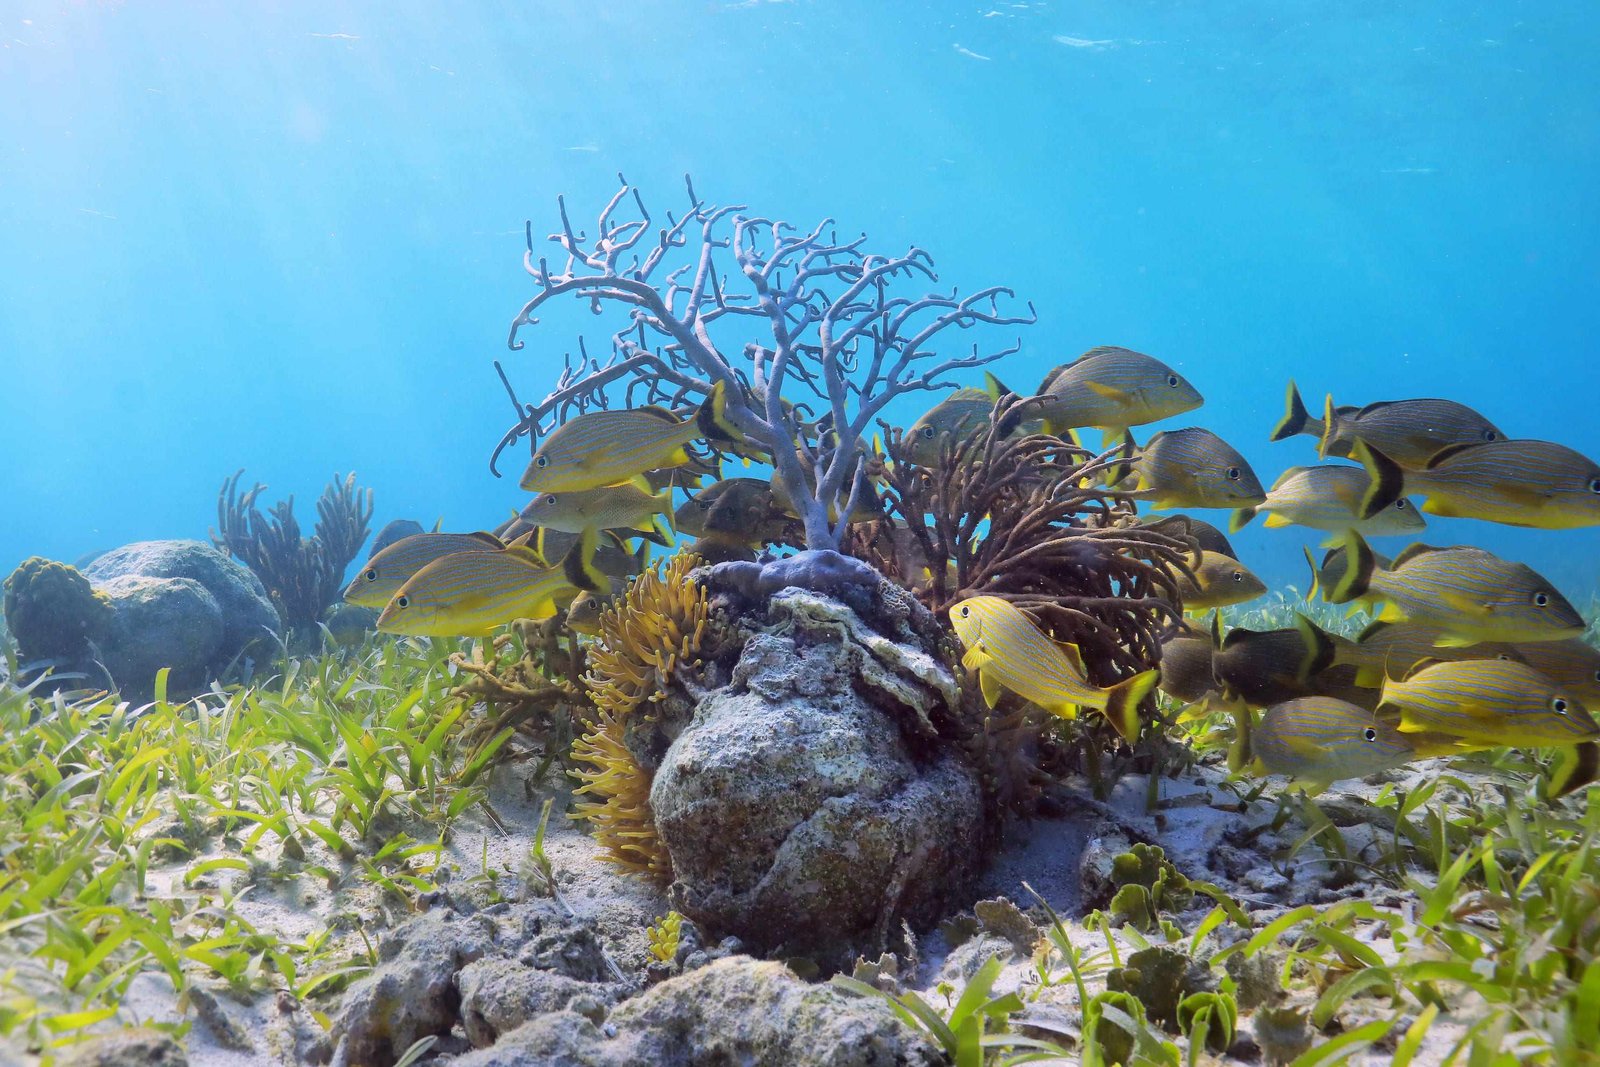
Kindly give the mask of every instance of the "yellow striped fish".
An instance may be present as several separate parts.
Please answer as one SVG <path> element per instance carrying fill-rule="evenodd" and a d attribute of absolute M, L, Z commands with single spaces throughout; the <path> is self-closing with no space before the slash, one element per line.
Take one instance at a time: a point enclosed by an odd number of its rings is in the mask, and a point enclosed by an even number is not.
<path fill-rule="evenodd" d="M 1543 647 L 1545 642 L 1521 646 L 1503 642 L 1484 642 L 1452 647 L 1441 647 L 1438 642 L 1445 632 L 1441 627 L 1407 622 L 1374 621 L 1361 631 L 1354 641 L 1339 635 L 1323 632 L 1334 648 L 1334 664 L 1355 668 L 1355 683 L 1365 687 L 1380 686 L 1386 677 L 1404 677 L 1421 661 L 1431 659 L 1445 661 L 1496 659 L 1527 661 L 1520 649 Z"/>
<path fill-rule="evenodd" d="M 1079 705 L 1101 710 L 1123 738 L 1132 741 L 1139 733 L 1138 706 L 1158 681 L 1159 671 L 1148 670 L 1102 690 L 1088 681 L 1077 646 L 1052 640 L 1020 608 L 997 596 L 976 596 L 952 605 L 948 615 L 966 651 L 963 666 L 978 673 L 984 698 L 992 707 L 1003 687 L 1063 718 L 1075 718 Z"/>
<path fill-rule="evenodd" d="M 520 518 L 546 529 L 576 534 L 591 528 L 603 530 L 633 530 L 665 536 L 666 532 L 657 517 L 672 510 L 672 492 L 669 488 L 652 494 L 631 483 L 592 489 L 542 493 L 521 510 Z"/>
<path fill-rule="evenodd" d="M 506 545 L 501 539 L 488 532 L 461 534 L 426 532 L 405 537 L 389 545 L 371 557 L 345 590 L 342 597 L 348 603 L 379 609 L 383 608 L 406 580 L 427 564 L 446 555 L 470 551 L 502 551 Z"/>
<path fill-rule="evenodd" d="M 404 583 L 381 613 L 377 626 L 380 631 L 421 636 L 484 636 L 516 618 L 547 619 L 579 591 L 610 588 L 606 577 L 594 569 L 592 561 L 598 536 L 589 530 L 559 566 L 547 566 L 534 549 L 518 545 L 496 552 L 465 552 L 444 556 L 426 565 Z"/>
<path fill-rule="evenodd" d="M 1126 495 L 1150 502 L 1154 508 L 1239 508 L 1262 504 L 1267 498 L 1255 473 L 1243 456 L 1212 431 L 1200 427 L 1190 427 L 1157 432 L 1125 467 L 1134 475 L 1134 490 Z M 1121 475 L 1113 472 L 1112 480 L 1120 480 Z"/>
<path fill-rule="evenodd" d="M 1254 753 L 1264 772 L 1291 776 L 1316 792 L 1337 780 L 1364 777 L 1403 764 L 1419 755 L 1414 744 L 1392 727 L 1380 721 L 1371 711 L 1332 697 L 1310 695 L 1268 707 L 1250 737 Z"/>
<path fill-rule="evenodd" d="M 1408 733 L 1432 731 L 1446 733 L 1477 744 L 1492 746 L 1569 745 L 1600 739 L 1600 726 L 1574 696 L 1527 664 L 1493 659 L 1449 662 L 1424 663 L 1402 680 L 1385 679 L 1381 705 L 1399 709 L 1399 730 Z"/>
<path fill-rule="evenodd" d="M 1237 560 L 1213 551 L 1202 550 L 1197 558 L 1191 557 L 1188 561 L 1194 573 L 1192 578 L 1186 574 L 1175 575 L 1179 593 L 1185 611 L 1194 612 L 1230 606 L 1256 599 L 1266 593 L 1267 588 L 1260 578 Z"/>
<path fill-rule="evenodd" d="M 1391 569 L 1377 569 L 1371 549 L 1357 532 L 1351 531 L 1343 544 L 1348 564 L 1336 582 L 1323 590 L 1329 603 L 1383 603 L 1377 617 L 1382 621 L 1407 621 L 1438 626 L 1442 632 L 1436 642 L 1443 646 L 1463 646 L 1485 641 L 1538 641 L 1580 636 L 1585 623 L 1572 604 L 1543 577 L 1524 564 L 1506 561 L 1484 550 L 1466 546 L 1439 548 L 1420 544 L 1411 546 L 1397 556 Z"/>
<path fill-rule="evenodd" d="M 1311 418 L 1293 381 L 1289 382 L 1286 414 L 1270 437 L 1274 442 L 1302 433 L 1319 438 L 1319 457 L 1348 457 L 1356 440 L 1362 440 L 1404 465 L 1420 467 L 1443 447 L 1454 444 L 1478 443 L 1505 439 L 1506 435 L 1475 410 L 1453 401 L 1433 398 L 1375 402 L 1364 407 L 1334 406 L 1331 395 L 1325 401 L 1322 420 Z"/>
<path fill-rule="evenodd" d="M 933 467 L 939 465 L 945 449 L 956 447 L 990 423 L 997 397 L 982 389 L 966 387 L 955 391 L 921 416 L 904 434 L 901 453 L 908 462 L 925 467 Z M 1040 432 L 1043 424 L 1036 420 L 1009 427 L 1006 436 Z"/>
<path fill-rule="evenodd" d="M 1425 496 L 1423 511 L 1444 517 L 1474 518 L 1510 525 L 1546 529 L 1564 529 L 1600 525 L 1600 465 L 1564 445 L 1537 440 L 1499 440 L 1490 443 L 1448 446 L 1437 453 L 1420 469 L 1407 469 L 1373 445 L 1357 441 L 1351 455 L 1364 464 L 1370 475 L 1370 486 L 1362 501 L 1362 514 L 1378 514 L 1403 492 Z"/>
<path fill-rule="evenodd" d="M 1516 656 L 1558 684 L 1571 691 L 1588 708 L 1600 708 L 1600 651 L 1580 637 L 1558 641 L 1525 643 L 1514 646 Z"/>
<path fill-rule="evenodd" d="M 1378 506 L 1370 516 L 1362 516 L 1373 480 L 1363 468 L 1343 465 L 1296 466 L 1284 472 L 1267 493 L 1263 503 L 1236 511 L 1231 527 L 1235 532 L 1251 521 L 1257 513 L 1266 513 L 1265 526 L 1275 528 L 1296 525 L 1338 534 L 1353 528 L 1368 537 L 1419 533 L 1427 524 L 1409 500 L 1402 495 Z M 1329 539 L 1324 545 L 1334 544 L 1336 539 Z"/>
<path fill-rule="evenodd" d="M 1203 397 L 1182 375 L 1153 357 L 1121 347 L 1104 346 L 1091 349 L 1074 362 L 1055 368 L 1044 379 L 1035 395 L 1013 411 L 1015 417 L 1042 418 L 1044 432 L 1054 434 L 1080 427 L 1095 427 L 1110 435 L 1122 433 L 1130 426 L 1148 424 L 1201 407 Z M 1009 391 L 990 374 L 988 380 L 991 396 L 997 397 Z"/>
<path fill-rule="evenodd" d="M 595 411 L 578 415 L 555 429 L 539 446 L 520 483 L 522 489 L 537 493 L 592 489 L 642 479 L 644 471 L 685 466 L 695 462 L 684 446 L 701 437 L 722 440 L 738 439 L 738 432 L 726 419 L 726 386 L 720 381 L 694 416 L 682 421 L 666 409 L 656 407 Z"/>

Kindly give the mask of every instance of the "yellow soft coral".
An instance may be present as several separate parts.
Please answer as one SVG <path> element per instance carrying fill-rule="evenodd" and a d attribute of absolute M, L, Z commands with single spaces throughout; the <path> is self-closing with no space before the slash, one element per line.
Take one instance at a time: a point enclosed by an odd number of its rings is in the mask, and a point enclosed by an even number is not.
<path fill-rule="evenodd" d="M 628 723 L 641 706 L 663 699 L 667 682 L 678 666 L 698 666 L 696 657 L 709 615 L 705 589 L 688 577 L 700 560 L 691 554 L 681 553 L 633 580 L 618 604 L 601 615 L 599 636 L 589 650 L 585 684 L 596 710 L 596 717 L 572 747 L 573 776 L 582 783 L 574 793 L 591 798 L 575 804 L 574 815 L 588 821 L 609 862 L 665 885 L 672 877 L 670 856 L 657 837 L 649 797 L 654 771 L 641 765 L 625 743 Z"/>

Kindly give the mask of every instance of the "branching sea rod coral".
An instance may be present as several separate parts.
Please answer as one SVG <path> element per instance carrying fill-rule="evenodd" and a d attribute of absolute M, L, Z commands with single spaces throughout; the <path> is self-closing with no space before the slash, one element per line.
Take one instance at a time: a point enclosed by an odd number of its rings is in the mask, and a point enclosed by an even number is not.
<path fill-rule="evenodd" d="M 696 656 L 709 618 L 706 590 L 689 576 L 700 560 L 691 554 L 681 553 L 634 579 L 619 604 L 601 614 L 601 631 L 589 654 L 588 693 L 595 705 L 596 717 L 572 748 L 573 776 L 582 783 L 575 793 L 591 798 L 576 805 L 573 814 L 587 820 L 610 861 L 627 871 L 645 875 L 664 885 L 671 880 L 671 860 L 658 837 L 649 799 L 653 773 L 627 745 L 630 724 L 646 715 L 639 709 L 663 697 L 665 685 L 680 666 L 698 666 Z"/>
<path fill-rule="evenodd" d="M 239 490 L 242 469 L 224 483 L 218 500 L 218 527 L 211 535 L 214 545 L 247 565 L 265 586 L 285 626 L 301 634 L 311 634 L 326 609 L 339 600 L 345 571 L 366 538 L 373 511 L 372 490 L 357 490 L 353 473 L 341 480 L 337 474 L 325 488 L 317 504 L 318 518 L 312 538 L 303 538 L 293 510 L 293 496 L 272 506 L 265 515 L 255 505 L 266 486 L 258 484 L 241 494 Z"/>
<path fill-rule="evenodd" d="M 779 491 L 792 503 L 803 524 L 807 549 L 837 549 L 851 517 L 873 491 L 866 474 L 871 430 L 888 403 L 908 393 L 945 388 L 957 371 L 982 367 L 1018 350 L 1018 346 L 941 356 L 933 347 L 955 329 L 1032 323 L 1035 315 L 1007 313 L 1000 302 L 1013 293 L 996 285 L 967 294 L 895 295 L 895 283 L 918 279 L 938 283 L 930 255 L 918 247 L 894 257 L 864 251 L 865 236 L 840 241 L 826 219 L 808 232 L 731 207 L 711 207 L 687 184 L 689 210 L 658 229 L 638 193 L 625 183 L 599 215 L 593 239 L 574 228 L 560 200 L 561 230 L 550 237 L 564 257 L 557 266 L 534 254 L 530 223 L 525 267 L 539 288 L 512 323 L 508 345 L 523 349 L 518 333 L 549 300 L 571 293 L 587 301 L 597 314 L 611 307 L 625 314 L 606 356 L 570 356 L 555 388 L 538 405 L 523 405 L 510 390 L 518 422 L 504 434 L 491 462 L 523 435 L 538 438 L 575 413 L 608 405 L 607 389 L 620 382 L 627 401 L 680 407 L 701 402 L 720 384 L 727 391 L 726 420 L 772 461 Z M 760 338 L 721 336 L 737 326 L 751 326 Z M 618 210 L 631 198 L 639 217 L 619 219 Z"/>

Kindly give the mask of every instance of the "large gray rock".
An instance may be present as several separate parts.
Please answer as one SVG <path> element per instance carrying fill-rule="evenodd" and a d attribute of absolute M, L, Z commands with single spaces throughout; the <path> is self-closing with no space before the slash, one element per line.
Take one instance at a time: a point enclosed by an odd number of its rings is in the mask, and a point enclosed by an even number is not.
<path fill-rule="evenodd" d="M 206 588 L 192 579 L 125 575 L 102 582 L 97 587 L 111 598 L 115 613 L 105 649 L 105 667 L 128 694 L 147 694 L 159 669 L 171 667 L 169 682 L 175 690 L 203 687 L 222 650 L 225 631 L 224 617 L 216 600 Z"/>
<path fill-rule="evenodd" d="M 730 681 L 698 702 L 691 720 L 664 750 L 650 791 L 657 832 L 672 856 L 674 905 L 714 935 L 733 934 L 762 953 L 810 957 L 827 969 L 847 968 L 857 955 L 876 956 L 898 935 L 903 921 L 920 928 L 935 923 L 951 900 L 967 895 L 979 865 L 983 815 L 978 777 L 934 726 L 958 698 L 957 684 L 911 616 L 921 608 L 888 582 L 872 590 L 852 581 L 842 600 L 826 592 L 792 587 L 744 606 L 741 627 L 724 642 L 738 649 Z"/>
<path fill-rule="evenodd" d="M 55 1062 L 60 1067 L 186 1067 L 188 1060 L 177 1040 L 168 1034 L 145 1028 L 128 1028 L 72 1045 L 56 1057 Z"/>
<path fill-rule="evenodd" d="M 267 644 L 282 628 L 279 616 L 260 580 L 248 569 L 230 559 L 211 546 L 194 540 L 165 540 L 132 543 L 107 552 L 95 560 L 84 573 L 97 587 L 117 578 L 129 576 L 193 580 L 212 596 L 221 614 L 224 635 L 212 666 L 220 667 L 257 643 Z"/>
<path fill-rule="evenodd" d="M 930 1067 L 947 1062 L 927 1037 L 901 1022 L 882 999 L 849 995 L 827 985 L 807 985 L 784 966 L 740 956 L 727 958 L 657 985 L 613 1010 L 601 1030 L 590 1018 L 570 1010 L 541 1015 L 503 1037 L 495 1046 L 455 1059 L 459 1067 L 601 1067 L 647 1064 L 657 1067 L 696 1067 L 707 1064 L 739 1064 L 748 1067 Z"/>

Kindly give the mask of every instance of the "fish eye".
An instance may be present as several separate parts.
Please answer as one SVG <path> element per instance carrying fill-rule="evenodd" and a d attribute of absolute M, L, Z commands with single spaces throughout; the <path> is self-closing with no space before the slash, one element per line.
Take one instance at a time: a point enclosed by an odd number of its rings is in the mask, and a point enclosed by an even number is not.
<path fill-rule="evenodd" d="M 1394 502 L 1394 507 L 1399 510 L 1403 510 L 1409 506 L 1408 501 L 1404 498 L 1399 498 Z"/>
<path fill-rule="evenodd" d="M 1588 487 L 1592 493 L 1600 494 L 1600 477 L 1597 477 L 1590 480 Z"/>
<path fill-rule="evenodd" d="M 1242 475 L 1239 467 L 1229 467 L 1226 471 L 1226 475 L 1229 480 L 1238 481 Z"/>
<path fill-rule="evenodd" d="M 1180 377 L 1174 373 L 1168 375 L 1167 380 L 1168 386 L 1176 388 L 1180 383 Z"/>
<path fill-rule="evenodd" d="M 547 494 L 543 499 L 543 503 L 550 506 L 556 505 L 557 497 L 553 494 Z"/>
<path fill-rule="evenodd" d="M 403 609 L 409 607 L 409 597 L 402 595 L 396 598 L 395 602 L 396 606 Z"/>
<path fill-rule="evenodd" d="M 370 582 L 376 581 L 378 575 L 376 569 L 369 569 L 364 573 L 363 577 L 365 581 Z"/>
<path fill-rule="evenodd" d="M 538 455 L 534 461 L 536 466 L 542 469 L 548 467 L 549 463 L 549 457 L 545 455 Z"/>
<path fill-rule="evenodd" d="M 1236 571 L 1232 573 L 1232 577 L 1235 582 L 1242 582 L 1244 579 L 1244 572 L 1240 571 Z"/>
<path fill-rule="evenodd" d="M 1363 739 L 1370 742 L 1376 741 L 1378 734 L 1374 727 L 1366 727 L 1363 732 Z"/>
<path fill-rule="evenodd" d="M 1568 703 L 1564 698 L 1557 697 L 1552 702 L 1551 707 L 1554 712 L 1559 715 L 1566 715 L 1568 710 Z"/>
<path fill-rule="evenodd" d="M 971 610 L 969 606 L 962 606 L 960 609 L 960 614 L 962 618 L 970 617 L 970 612 Z"/>
<path fill-rule="evenodd" d="M 1483 438 L 1486 442 L 1491 442 L 1499 439 L 1499 435 L 1495 430 L 1490 429 L 1484 431 Z"/>
<path fill-rule="evenodd" d="M 935 435 L 935 429 L 930 425 L 921 428 L 919 432 L 924 439 L 932 439 Z"/>
<path fill-rule="evenodd" d="M 1535 606 L 1544 607 L 1550 603 L 1550 597 L 1545 591 L 1539 591 L 1534 594 L 1532 599 Z"/>

